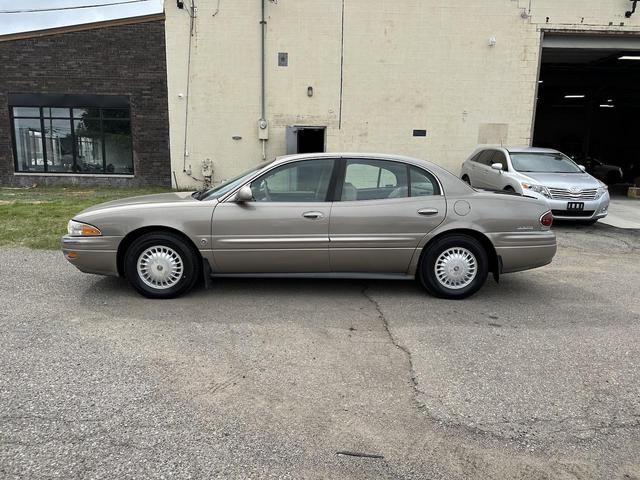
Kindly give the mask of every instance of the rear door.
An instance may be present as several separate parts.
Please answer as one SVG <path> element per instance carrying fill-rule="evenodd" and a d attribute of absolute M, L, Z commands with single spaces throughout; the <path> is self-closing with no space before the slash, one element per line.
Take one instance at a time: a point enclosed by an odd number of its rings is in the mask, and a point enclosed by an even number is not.
<path fill-rule="evenodd" d="M 240 203 L 226 201 L 216 206 L 212 220 L 214 270 L 219 273 L 304 273 L 329 271 L 329 222 L 331 206 L 329 189 L 335 160 L 323 158 L 297 161 L 276 167 L 252 182 L 253 201 Z"/>
<path fill-rule="evenodd" d="M 446 213 L 446 202 L 436 177 L 426 170 L 397 161 L 370 159 L 344 159 L 336 191 L 336 199 L 331 210 L 330 233 L 330 263 L 332 272 L 406 273 L 411 259 L 420 240 L 443 221 Z"/>

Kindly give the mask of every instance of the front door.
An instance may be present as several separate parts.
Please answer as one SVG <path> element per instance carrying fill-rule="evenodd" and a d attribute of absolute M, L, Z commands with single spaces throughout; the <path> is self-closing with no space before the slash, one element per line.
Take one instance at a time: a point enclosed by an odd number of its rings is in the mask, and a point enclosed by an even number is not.
<path fill-rule="evenodd" d="M 496 190 L 495 186 L 491 184 L 491 178 L 495 173 L 491 168 L 492 160 L 496 151 L 494 150 L 485 150 L 480 155 L 474 165 L 474 173 L 472 183 L 474 187 L 490 190 Z"/>
<path fill-rule="evenodd" d="M 330 232 L 330 262 L 332 272 L 395 273 L 402 274 L 407 272 L 412 257 L 421 239 L 444 220 L 446 212 L 446 203 L 436 179 L 432 174 L 420 168 L 400 162 L 368 159 L 346 159 L 343 179 L 338 188 L 338 200 L 332 206 Z"/>
<path fill-rule="evenodd" d="M 328 237 L 331 203 L 328 199 L 330 181 L 335 163 L 333 159 L 312 159 L 288 163 L 274 168 L 252 182 L 253 201 L 239 203 L 227 200 L 216 207 L 212 219 L 214 273 L 304 273 L 329 271 Z"/>

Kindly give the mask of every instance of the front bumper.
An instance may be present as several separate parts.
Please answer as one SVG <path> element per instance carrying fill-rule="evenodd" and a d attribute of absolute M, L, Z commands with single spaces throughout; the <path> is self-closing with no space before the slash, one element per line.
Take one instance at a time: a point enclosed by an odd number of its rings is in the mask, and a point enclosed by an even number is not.
<path fill-rule="evenodd" d="M 559 220 L 582 221 L 596 220 L 607 216 L 610 199 L 609 193 L 605 192 L 603 196 L 596 200 L 583 200 L 578 198 L 574 200 L 566 200 L 550 199 L 535 193 L 536 198 L 545 200 L 555 219 Z M 567 204 L 571 202 L 579 202 L 584 204 L 583 210 L 579 211 L 568 211 Z M 526 195 L 531 195 L 529 191 Z"/>
<path fill-rule="evenodd" d="M 77 237 L 66 235 L 62 237 L 62 250 L 64 255 L 67 260 L 82 272 L 103 275 L 114 276 L 118 276 L 117 259 L 117 251 L 122 237 L 110 236 L 82 237 Z"/>
<path fill-rule="evenodd" d="M 495 248 L 502 265 L 501 273 L 509 273 L 536 268 L 549 264 L 557 252 L 557 243 L 555 234 L 549 230 L 543 231 L 533 231 L 492 233 L 488 235 Z"/>

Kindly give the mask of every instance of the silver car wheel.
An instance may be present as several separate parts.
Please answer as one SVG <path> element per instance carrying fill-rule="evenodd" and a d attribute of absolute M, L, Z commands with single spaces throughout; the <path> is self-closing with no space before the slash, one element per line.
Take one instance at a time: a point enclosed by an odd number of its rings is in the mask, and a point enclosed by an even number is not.
<path fill-rule="evenodd" d="M 183 276 L 184 268 L 182 259 L 176 251 L 169 247 L 160 245 L 150 247 L 143 251 L 140 255 L 137 262 L 137 271 L 140 278 L 147 286 L 156 289 L 167 289 L 172 287 L 178 283 Z"/>
<path fill-rule="evenodd" d="M 436 277 L 440 284 L 450 289 L 461 289 L 471 284 L 477 274 L 478 266 L 476 258 L 472 252 L 466 248 L 454 247 L 446 250 L 441 253 L 436 260 L 434 269 Z"/>

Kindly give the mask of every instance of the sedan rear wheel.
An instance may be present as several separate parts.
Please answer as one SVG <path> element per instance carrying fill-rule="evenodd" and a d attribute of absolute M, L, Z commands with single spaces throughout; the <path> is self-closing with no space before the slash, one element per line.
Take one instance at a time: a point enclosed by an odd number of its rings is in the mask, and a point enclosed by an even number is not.
<path fill-rule="evenodd" d="M 166 232 L 155 232 L 146 234 L 135 240 L 127 250 L 125 258 L 125 274 L 129 281 L 136 290 L 143 295 L 150 298 L 173 298 L 189 291 L 197 282 L 199 271 L 198 255 L 190 245 L 177 235 Z"/>
<path fill-rule="evenodd" d="M 422 256 L 420 267 L 420 279 L 425 288 L 432 294 L 441 298 L 458 299 L 469 297 L 478 291 L 486 281 L 488 270 L 488 256 L 482 244 L 474 238 L 466 235 L 455 234 L 443 237 L 436 240 Z"/>

